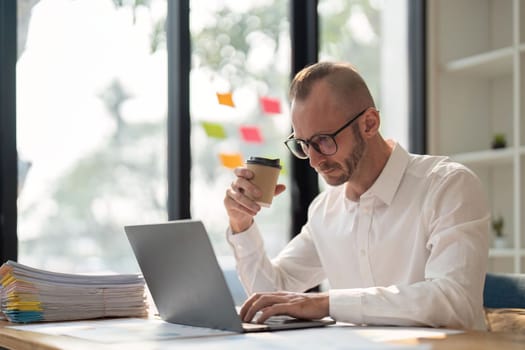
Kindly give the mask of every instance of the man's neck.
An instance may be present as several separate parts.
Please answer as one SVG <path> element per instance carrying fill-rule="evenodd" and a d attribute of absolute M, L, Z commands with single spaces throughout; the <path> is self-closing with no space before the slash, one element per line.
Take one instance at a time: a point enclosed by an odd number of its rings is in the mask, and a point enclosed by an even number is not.
<path fill-rule="evenodd" d="M 346 183 L 345 188 L 346 197 L 352 201 L 357 202 L 361 196 L 363 194 L 374 184 L 384 168 L 392 152 L 395 145 L 394 141 L 386 141 L 380 138 L 378 142 L 370 145 L 362 160 L 362 163 L 350 180 Z"/>

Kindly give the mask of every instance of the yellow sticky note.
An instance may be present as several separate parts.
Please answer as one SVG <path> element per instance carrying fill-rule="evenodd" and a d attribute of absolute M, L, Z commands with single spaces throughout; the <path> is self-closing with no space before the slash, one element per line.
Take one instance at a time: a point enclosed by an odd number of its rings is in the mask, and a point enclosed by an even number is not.
<path fill-rule="evenodd" d="M 3 287 L 5 287 L 11 283 L 15 280 L 14 276 L 11 276 L 13 275 L 9 273 L 2 278 L 1 283 Z"/>
<path fill-rule="evenodd" d="M 42 311 L 41 303 L 40 302 L 28 301 L 20 301 L 22 302 L 18 302 L 8 303 L 8 308 L 13 309 L 28 311 Z"/>
<path fill-rule="evenodd" d="M 216 93 L 218 100 L 219 104 L 226 105 L 226 106 L 235 107 L 232 96 L 232 93 L 228 92 L 230 93 Z"/>
<path fill-rule="evenodd" d="M 235 168 L 244 164 L 242 156 L 240 153 L 228 154 L 224 153 L 220 153 L 219 156 L 222 165 L 226 167 L 231 169 Z"/>
<path fill-rule="evenodd" d="M 226 133 L 223 126 L 221 124 L 209 122 L 202 122 L 202 125 L 205 131 L 209 138 L 210 137 L 215 138 L 222 139 L 226 138 Z"/>
<path fill-rule="evenodd" d="M 280 174 L 282 175 L 286 175 L 288 174 L 287 167 L 281 160 L 281 169 Z"/>

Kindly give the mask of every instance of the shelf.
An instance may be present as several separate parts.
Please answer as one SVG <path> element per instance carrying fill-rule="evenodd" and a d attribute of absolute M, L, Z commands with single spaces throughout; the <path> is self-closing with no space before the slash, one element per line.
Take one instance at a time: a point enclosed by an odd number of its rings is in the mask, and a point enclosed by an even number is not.
<path fill-rule="evenodd" d="M 427 36 L 427 77 L 429 154 L 447 154 L 451 160 L 463 164 L 476 173 L 483 187 L 492 214 L 502 213 L 507 221 L 506 234 L 507 245 L 502 248 L 490 248 L 489 253 L 490 261 L 487 267 L 491 272 L 506 273 L 525 273 L 525 80 L 525 0 L 442 0 L 428 2 L 426 12 L 428 16 Z M 500 149 L 491 149 L 491 143 L 497 132 L 506 135 L 507 147 Z M 469 13 L 461 18 L 457 13 Z"/>
<path fill-rule="evenodd" d="M 515 149 L 511 147 L 506 148 L 493 150 L 493 149 L 481 151 L 462 153 L 451 155 L 450 158 L 455 161 L 461 163 L 465 165 L 484 165 L 488 166 L 493 165 L 507 164 L 511 164 L 515 151 Z M 519 155 L 525 155 L 525 146 L 521 146 L 519 150 Z"/>
<path fill-rule="evenodd" d="M 511 258 L 515 256 L 516 252 L 516 250 L 512 248 L 490 248 L 489 253 L 489 257 L 507 257 Z M 521 249 L 517 251 L 519 255 L 525 257 L 525 249 Z"/>
<path fill-rule="evenodd" d="M 511 75 L 513 68 L 513 62 L 512 58 L 514 50 L 511 46 L 499 49 L 451 61 L 445 64 L 444 69 L 446 72 L 453 73 L 458 73 L 480 77 L 499 77 L 503 75 Z"/>

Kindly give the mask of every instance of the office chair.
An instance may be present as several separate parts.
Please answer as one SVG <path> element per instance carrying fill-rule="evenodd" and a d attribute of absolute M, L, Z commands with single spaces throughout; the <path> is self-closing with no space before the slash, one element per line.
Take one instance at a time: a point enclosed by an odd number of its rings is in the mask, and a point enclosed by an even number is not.
<path fill-rule="evenodd" d="M 484 303 L 486 320 L 489 331 L 498 332 L 514 332 L 525 333 L 525 274 L 500 274 L 488 273 L 486 276 L 484 291 Z"/>
<path fill-rule="evenodd" d="M 484 291 L 484 306 L 488 308 L 521 308 L 525 309 L 525 274 L 502 274 L 488 273 L 486 276 Z"/>

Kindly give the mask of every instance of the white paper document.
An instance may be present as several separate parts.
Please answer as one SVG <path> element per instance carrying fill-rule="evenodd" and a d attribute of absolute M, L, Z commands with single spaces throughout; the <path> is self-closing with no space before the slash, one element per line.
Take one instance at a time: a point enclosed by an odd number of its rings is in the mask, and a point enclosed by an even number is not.
<path fill-rule="evenodd" d="M 379 342 L 392 341 L 400 341 L 418 338 L 433 339 L 443 339 L 450 335 L 464 333 L 460 330 L 432 328 L 412 327 L 355 327 L 354 332 L 368 339 Z"/>
<path fill-rule="evenodd" d="M 426 344 L 405 345 L 389 344 L 384 341 L 410 339 L 416 337 L 438 337 L 442 334 L 447 334 L 445 330 L 436 330 L 425 328 L 377 327 L 355 327 L 343 324 L 313 329 L 241 334 L 205 328 L 193 327 L 168 323 L 158 319 L 119 318 L 104 320 L 48 323 L 44 323 L 9 327 L 9 328 L 48 334 L 75 337 L 117 348 L 136 349 L 169 349 L 175 347 L 190 347 L 194 349 L 231 349 L 235 348 L 266 349 L 348 349 L 372 350 L 377 349 L 417 350 L 430 349 L 430 345 Z"/>
<path fill-rule="evenodd" d="M 137 274 L 121 274 L 99 275 L 71 274 L 48 271 L 34 268 L 13 261 L 9 261 L 0 266 L 0 290 L 1 310 L 3 314 L 10 322 L 21 323 L 26 323 L 46 321 L 67 321 L 85 319 L 94 319 L 104 317 L 146 317 L 148 313 L 148 304 L 146 300 L 144 278 Z"/>
<path fill-rule="evenodd" d="M 120 318 L 115 319 L 99 320 L 67 322 L 58 322 L 26 325 L 20 326 L 10 326 L 9 328 L 48 334 L 55 335 L 62 335 L 80 338 L 91 341 L 103 343 L 134 343 L 144 341 L 164 341 L 162 340 L 202 337 L 213 335 L 217 335 L 236 334 L 234 333 L 205 328 L 194 327 L 168 323 L 158 319 Z"/>

